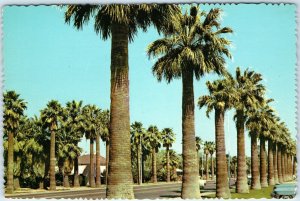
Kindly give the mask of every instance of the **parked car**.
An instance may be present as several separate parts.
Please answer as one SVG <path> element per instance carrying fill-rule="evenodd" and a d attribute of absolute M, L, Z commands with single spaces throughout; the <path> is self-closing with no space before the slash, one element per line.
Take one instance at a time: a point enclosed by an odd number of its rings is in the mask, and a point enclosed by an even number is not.
<path fill-rule="evenodd" d="M 272 194 L 271 192 L 271 196 L 274 198 L 278 198 L 289 199 L 296 197 L 297 185 L 293 183 L 287 183 L 285 184 L 279 184 L 275 185 Z"/>

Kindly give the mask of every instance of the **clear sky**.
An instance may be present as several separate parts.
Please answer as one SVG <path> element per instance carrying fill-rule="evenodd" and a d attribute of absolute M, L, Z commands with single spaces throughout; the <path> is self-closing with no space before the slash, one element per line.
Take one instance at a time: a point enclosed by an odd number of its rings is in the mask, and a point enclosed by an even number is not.
<path fill-rule="evenodd" d="M 4 8 L 3 23 L 4 90 L 16 90 L 28 103 L 28 108 L 26 112 L 27 116 L 39 115 L 39 111 L 52 99 L 56 99 L 64 105 L 68 100 L 83 100 L 84 104 L 95 104 L 104 109 L 108 109 L 110 104 L 110 40 L 104 41 L 94 33 L 92 22 L 79 31 L 64 23 L 64 11 L 54 6 L 37 6 L 23 7 L 12 6 Z M 227 37 L 233 42 L 231 49 L 233 59 L 227 61 L 227 68 L 233 74 L 237 65 L 244 69 L 249 68 L 263 75 L 268 97 L 276 100 L 272 105 L 295 137 L 296 133 L 296 70 L 296 23 L 295 19 L 296 5 L 290 5 L 242 4 L 234 5 L 201 5 L 201 9 L 207 10 L 213 7 L 223 8 L 222 25 L 231 27 L 235 32 Z M 168 127 L 173 128 L 176 134 L 176 141 L 172 148 L 181 153 L 181 101 L 182 91 L 181 80 L 176 80 L 167 85 L 164 81 L 159 83 L 150 71 L 155 60 L 149 60 L 145 53 L 147 45 L 160 37 L 152 26 L 146 33 L 140 31 L 134 41 L 129 47 L 130 95 L 130 122 L 141 121 L 146 128 L 152 124 L 156 125 L 161 129 Z M 214 140 L 214 117 L 213 112 L 209 120 L 205 115 L 205 110 L 195 107 L 195 115 L 196 135 L 205 140 Z M 233 119 L 234 110 L 228 112 L 225 120 L 226 148 L 231 154 L 236 155 L 236 131 Z M 205 85 L 205 81 L 217 79 L 217 75 L 209 75 L 194 83 L 195 101 L 201 96 L 208 93 Z M 246 154 L 250 156 L 250 140 L 246 134 Z M 89 141 L 83 139 L 80 145 L 87 153 Z M 102 143 L 101 151 L 103 156 L 106 152 Z"/>

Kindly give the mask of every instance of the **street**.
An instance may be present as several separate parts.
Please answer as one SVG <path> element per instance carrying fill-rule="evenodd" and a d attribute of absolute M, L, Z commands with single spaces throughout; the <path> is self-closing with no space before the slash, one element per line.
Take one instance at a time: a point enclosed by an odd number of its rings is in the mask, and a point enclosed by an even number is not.
<path fill-rule="evenodd" d="M 172 183 L 168 184 L 149 185 L 143 186 L 134 186 L 134 191 L 136 200 L 137 199 L 144 199 L 169 198 L 173 198 L 180 197 L 181 183 Z M 83 198 L 96 199 L 105 198 L 105 190 L 106 189 L 102 188 L 101 189 L 81 190 L 69 190 L 52 192 L 23 194 L 24 195 L 16 195 L 6 196 L 4 197 L 11 198 Z"/>

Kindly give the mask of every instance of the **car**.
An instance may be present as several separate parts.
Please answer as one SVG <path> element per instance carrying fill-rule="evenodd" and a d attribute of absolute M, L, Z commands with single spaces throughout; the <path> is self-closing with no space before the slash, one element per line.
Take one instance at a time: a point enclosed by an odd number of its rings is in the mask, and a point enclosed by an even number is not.
<path fill-rule="evenodd" d="M 287 183 L 285 184 L 279 184 L 275 185 L 272 193 L 271 194 L 272 197 L 275 198 L 291 199 L 295 197 L 296 196 L 297 186 L 296 184 L 292 183 Z"/>

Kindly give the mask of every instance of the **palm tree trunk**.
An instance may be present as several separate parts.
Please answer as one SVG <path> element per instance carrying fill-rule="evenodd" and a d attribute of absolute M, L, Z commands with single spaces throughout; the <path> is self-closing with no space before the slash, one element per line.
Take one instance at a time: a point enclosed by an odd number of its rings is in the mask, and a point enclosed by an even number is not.
<path fill-rule="evenodd" d="M 259 166 L 258 150 L 257 143 L 257 135 L 253 133 L 251 133 L 251 168 L 251 189 L 261 189 L 260 177 Z"/>
<path fill-rule="evenodd" d="M 63 169 L 64 167 L 63 176 L 63 186 L 67 188 L 71 187 L 70 186 L 69 180 L 69 176 L 67 172 L 66 173 L 65 169 L 69 164 L 68 158 L 67 160 L 66 158 L 64 162 L 64 166 Z"/>
<path fill-rule="evenodd" d="M 90 164 L 89 177 L 89 181 L 90 187 L 94 188 L 95 186 L 95 181 L 94 174 L 95 170 L 94 165 L 94 139 L 90 138 Z"/>
<path fill-rule="evenodd" d="M 56 164 L 55 155 L 55 132 L 51 129 L 50 146 L 50 173 L 49 171 L 50 175 L 50 189 L 48 190 L 56 190 L 56 186 L 55 171 L 55 162 Z M 53 129 L 54 125 L 52 125 L 52 127 Z"/>
<path fill-rule="evenodd" d="M 14 182 L 14 189 L 19 189 L 20 187 L 20 177 L 19 176 L 15 176 L 14 179 L 13 184 Z"/>
<path fill-rule="evenodd" d="M 284 162 L 285 156 L 284 158 L 285 153 L 283 148 L 282 146 L 281 153 L 281 164 L 282 178 L 284 183 L 286 180 L 285 167 L 286 169 L 285 164 L 285 160 Z"/>
<path fill-rule="evenodd" d="M 243 110 L 237 110 L 237 121 L 236 125 L 237 129 L 237 173 L 236 192 L 239 193 L 249 193 L 249 189 L 247 179 L 247 169 L 245 151 L 245 145 L 244 126 L 244 114 Z"/>
<path fill-rule="evenodd" d="M 225 141 L 224 122 L 224 113 L 223 111 L 215 110 L 215 132 L 216 152 L 216 197 L 219 198 L 230 198 L 230 192 L 228 182 L 228 175 L 226 153 Z"/>
<path fill-rule="evenodd" d="M 124 24 L 119 24 L 113 23 L 111 26 L 111 35 L 112 39 L 111 52 L 111 104 L 110 109 L 111 113 L 110 118 L 110 139 L 109 174 L 106 194 L 108 198 L 115 198 L 132 199 L 134 198 L 131 165 L 131 155 L 130 132 L 129 98 L 129 81 L 128 76 L 129 72 L 128 59 L 128 26 Z"/>
<path fill-rule="evenodd" d="M 296 156 L 293 156 L 293 176 L 297 174 L 296 169 Z"/>
<path fill-rule="evenodd" d="M 167 182 L 170 182 L 170 163 L 169 150 L 169 146 L 167 146 L 166 149 L 166 154 L 167 168 L 166 166 L 167 172 Z"/>
<path fill-rule="evenodd" d="M 49 175 L 50 161 L 49 155 L 47 154 L 45 159 L 44 168 L 44 172 L 43 185 L 44 189 L 47 189 L 47 179 Z"/>
<path fill-rule="evenodd" d="M 7 180 L 6 193 L 11 194 L 13 193 L 14 187 L 13 180 L 14 180 L 13 176 L 14 162 L 14 136 L 13 132 L 8 132 L 8 147 L 7 170 Z"/>
<path fill-rule="evenodd" d="M 278 173 L 279 183 L 283 183 L 283 179 L 282 168 L 282 161 L 281 163 L 282 155 L 281 157 L 282 145 L 280 144 L 278 144 L 277 149 L 278 147 L 277 154 L 277 165 Z"/>
<path fill-rule="evenodd" d="M 109 140 L 107 140 L 106 143 L 106 186 L 108 181 L 108 177 L 109 173 L 108 175 L 109 170 L 108 166 L 109 162 Z"/>
<path fill-rule="evenodd" d="M 157 183 L 157 176 L 156 161 L 156 148 L 152 148 L 152 181 L 153 183 Z"/>
<path fill-rule="evenodd" d="M 182 139 L 183 161 L 183 175 L 182 188 L 181 199 L 195 199 L 200 198 L 199 173 L 198 169 L 199 169 L 197 161 L 197 155 L 195 139 L 194 111 L 194 100 L 193 77 L 193 68 L 185 68 L 182 73 L 182 84 L 183 88 L 182 93 L 183 93 L 182 98 Z"/>
<path fill-rule="evenodd" d="M 275 183 L 274 174 L 273 157 L 274 157 L 273 154 L 273 150 L 274 150 L 273 146 L 274 146 L 272 141 L 270 138 L 268 141 L 268 184 L 270 185 L 274 185 Z"/>
<path fill-rule="evenodd" d="M 208 154 L 206 154 L 206 180 L 210 179 L 209 178 L 209 173 L 208 170 L 209 172 L 208 158 Z"/>
<path fill-rule="evenodd" d="M 260 139 L 260 177 L 261 187 L 268 187 L 267 177 L 266 166 L 266 157 L 265 142 L 265 138 L 261 136 Z"/>
<path fill-rule="evenodd" d="M 274 173 L 274 180 L 275 184 L 279 184 L 278 172 L 277 161 L 277 143 L 275 142 L 273 142 L 273 157 Z"/>
<path fill-rule="evenodd" d="M 287 159 L 287 154 L 285 151 L 283 157 L 284 155 L 284 167 L 285 181 L 288 181 L 289 180 L 288 176 L 288 172 Z"/>
<path fill-rule="evenodd" d="M 214 167 L 213 154 L 211 154 L 211 179 L 214 180 Z"/>
<path fill-rule="evenodd" d="M 74 174 L 73 183 L 73 187 L 78 187 L 80 186 L 79 179 L 78 171 L 79 173 L 78 168 L 78 156 L 77 156 L 74 161 Z"/>
<path fill-rule="evenodd" d="M 141 184 L 141 166 L 140 151 L 140 147 L 141 146 L 137 145 L 138 146 L 137 151 L 137 182 L 140 186 Z"/>
<path fill-rule="evenodd" d="M 97 133 L 96 138 L 96 187 L 100 187 L 101 186 L 101 182 L 100 175 L 101 177 L 100 162 L 100 137 Z"/>

